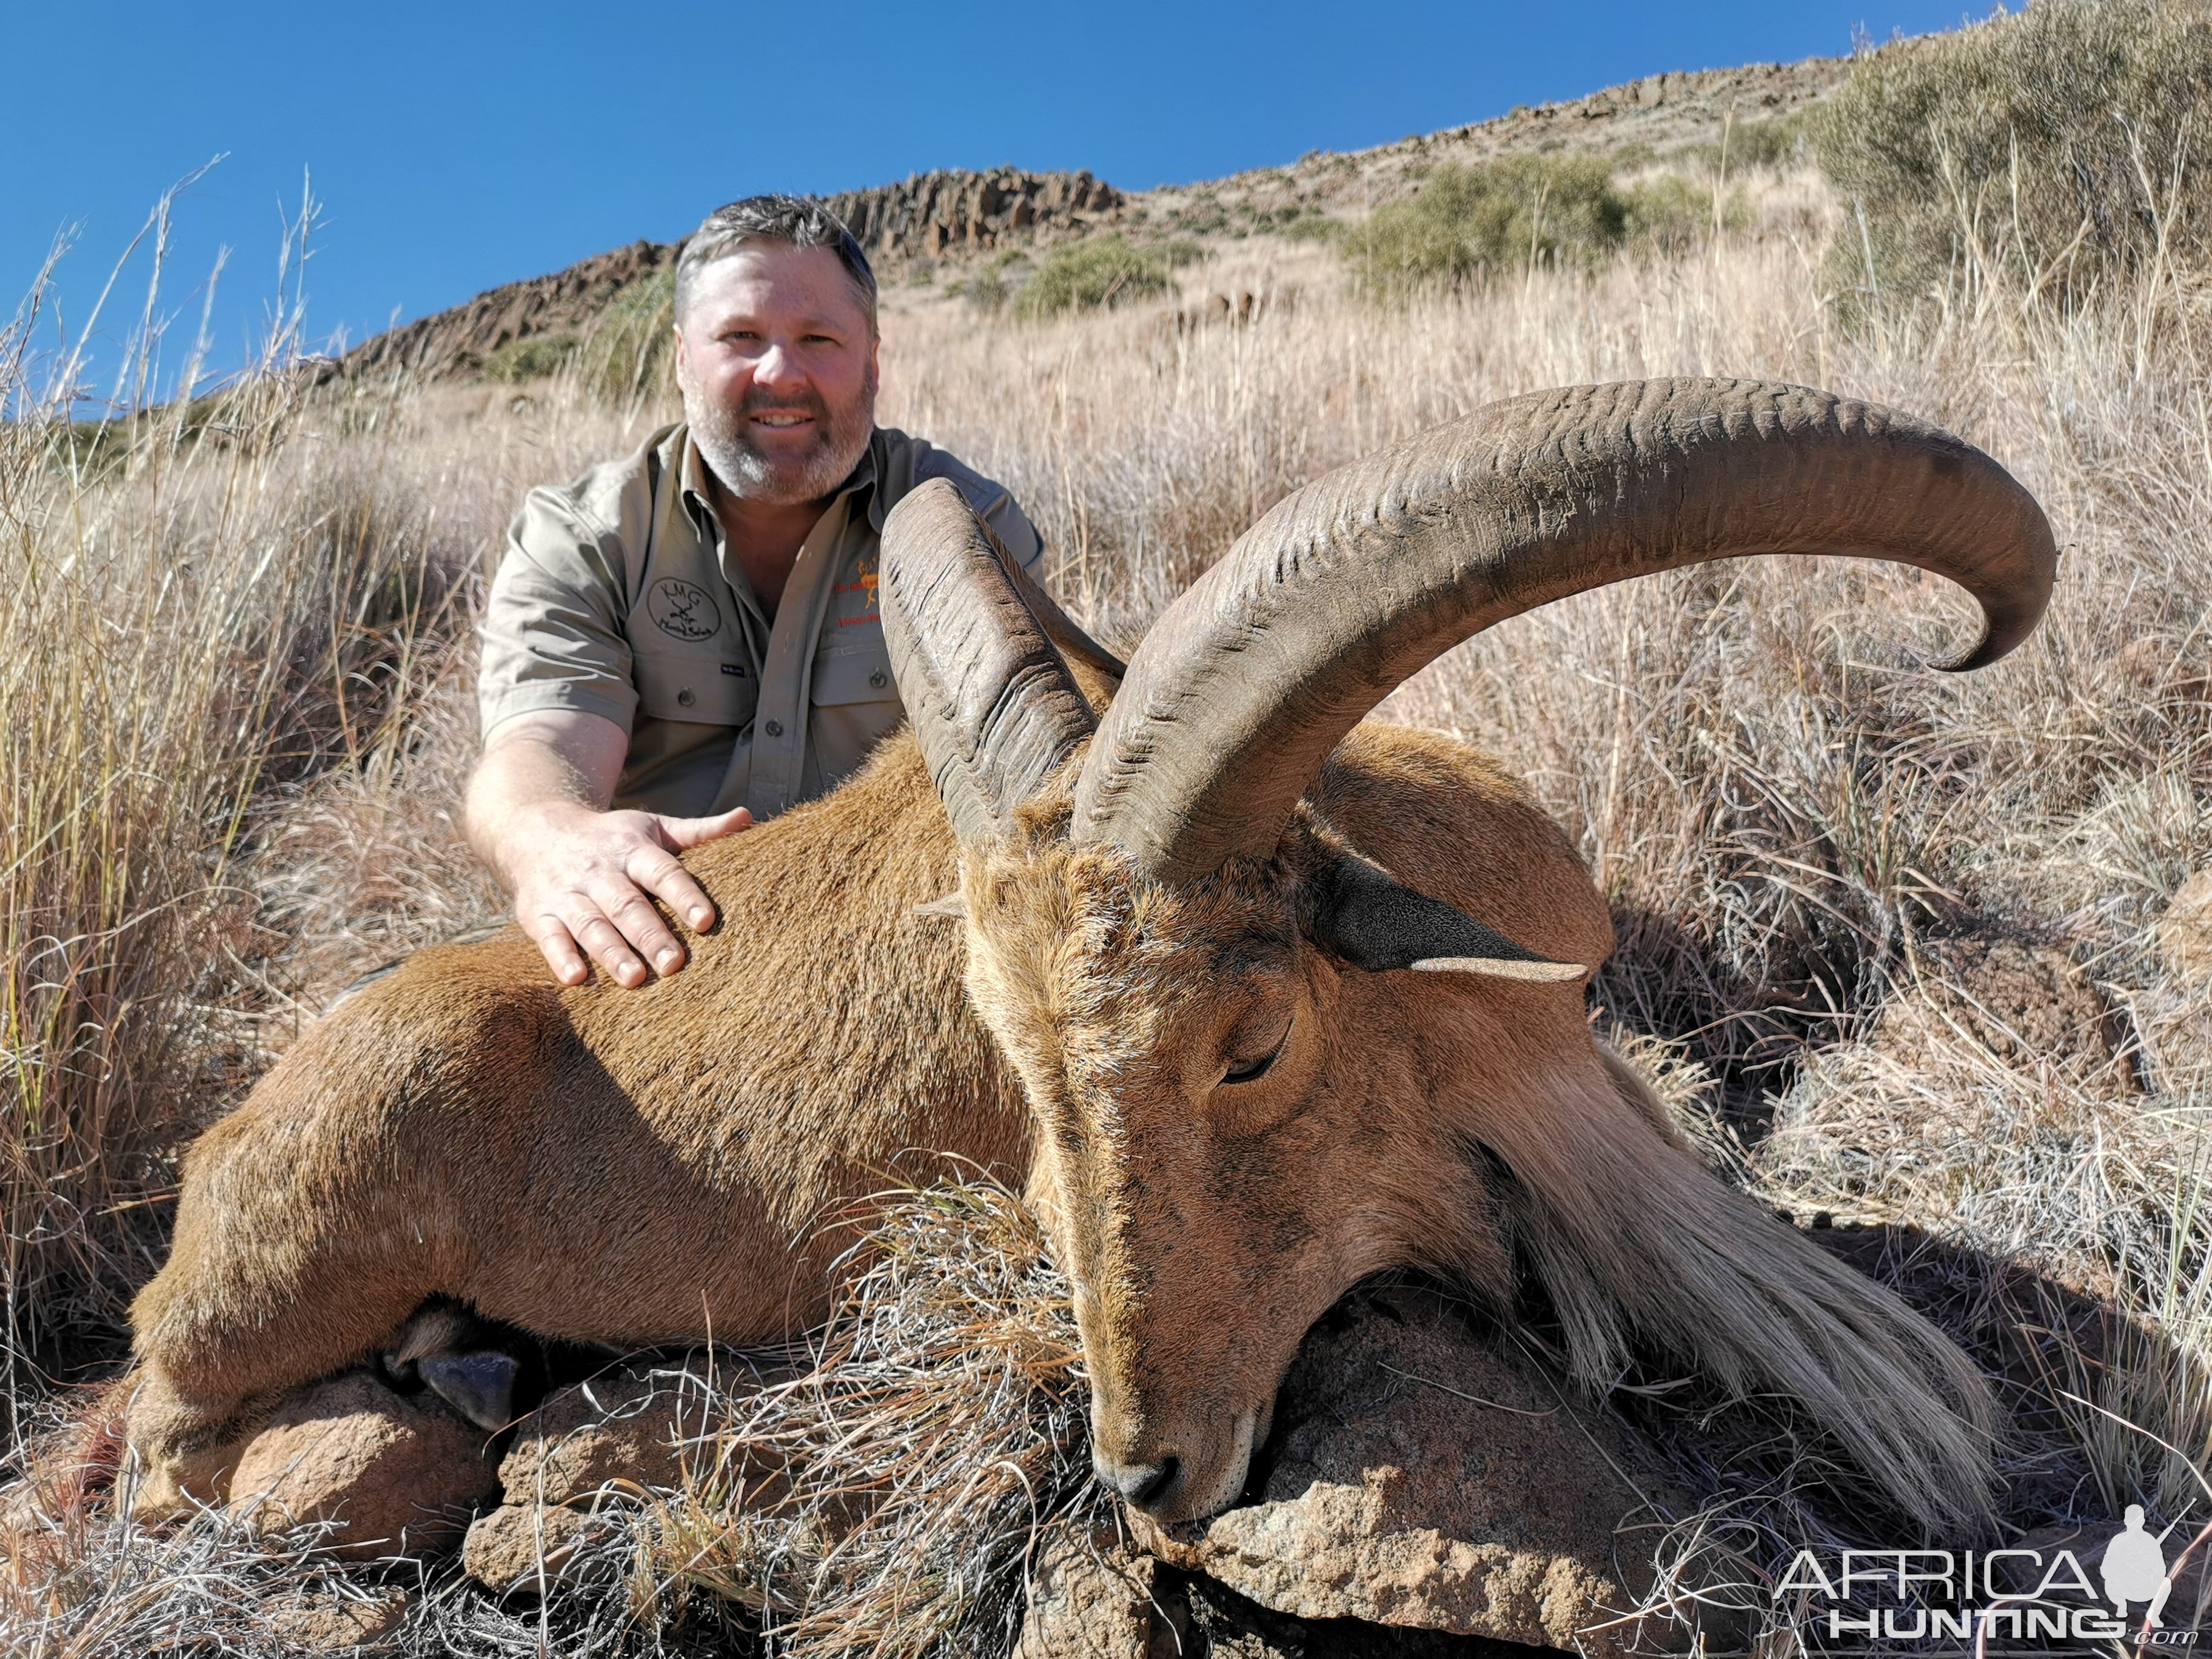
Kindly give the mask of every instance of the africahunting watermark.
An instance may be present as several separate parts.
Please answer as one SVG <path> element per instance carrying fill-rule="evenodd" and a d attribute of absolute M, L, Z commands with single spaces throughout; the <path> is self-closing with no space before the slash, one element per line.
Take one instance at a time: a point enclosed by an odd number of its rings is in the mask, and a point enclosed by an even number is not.
<path fill-rule="evenodd" d="M 2094 1533 L 2068 1547 L 2014 1547 L 1961 1551 L 1911 1548 L 1799 1551 L 1774 1589 L 1774 1601 L 1790 1611 L 1810 1650 L 1832 1656 L 1851 1653 L 1899 1656 L 1948 1650 L 1980 1652 L 2021 1659 L 2028 1652 L 2072 1653 L 2120 1641 L 2147 1652 L 2195 1652 L 2205 1648 L 2190 1608 L 2168 1619 L 2179 1559 L 2170 1567 L 2165 1547 L 2180 1520 L 2153 1534 L 2142 1506 L 2130 1505 L 2121 1530 L 2101 1542 Z"/>

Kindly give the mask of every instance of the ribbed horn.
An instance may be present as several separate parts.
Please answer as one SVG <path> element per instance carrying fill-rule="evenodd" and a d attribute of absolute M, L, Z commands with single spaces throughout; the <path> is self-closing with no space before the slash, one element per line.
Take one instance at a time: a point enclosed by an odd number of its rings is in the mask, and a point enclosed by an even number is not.
<path fill-rule="evenodd" d="M 1001 834 L 1017 805 L 1036 793 L 1095 726 L 1094 716 L 1042 625 L 1026 604 L 994 538 L 952 483 L 939 478 L 918 485 L 885 517 L 878 576 L 883 625 L 898 690 L 956 834 L 963 844 L 983 842 Z"/>
<path fill-rule="evenodd" d="M 1279 503 L 1168 611 L 1140 645 L 1085 760 L 1074 796 L 1073 836 L 1116 845 L 1159 880 L 1186 880 L 1218 869 L 1229 858 L 1270 855 L 1296 804 L 1337 742 L 1389 693 L 1444 650 L 1496 623 L 1563 597 L 1630 577 L 1759 552 L 1839 555 L 1899 561 L 1947 576 L 1981 603 L 1985 623 L 1979 644 L 1946 666 L 1974 669 L 2002 657 L 2033 630 L 2050 597 L 2057 555 L 2045 514 L 2024 488 L 1981 451 L 1912 416 L 1798 386 L 1676 379 L 1546 392 L 1499 403 L 1320 479 Z"/>

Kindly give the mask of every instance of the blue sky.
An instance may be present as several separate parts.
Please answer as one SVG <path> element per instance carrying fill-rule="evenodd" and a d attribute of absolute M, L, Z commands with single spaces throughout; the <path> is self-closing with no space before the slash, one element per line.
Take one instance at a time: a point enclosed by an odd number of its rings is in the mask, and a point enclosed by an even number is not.
<path fill-rule="evenodd" d="M 1651 73 L 1848 51 L 1855 25 L 1878 39 L 1957 25 L 1958 0 L 1719 0 L 1695 6 L 1589 0 L 1572 4 L 1125 2 L 1118 5 L 781 3 L 495 7 L 403 0 L 357 4 L 9 0 L 8 142 L 0 154 L 0 314 L 12 309 L 58 233 L 77 232 L 59 289 L 64 319 L 79 318 L 162 188 L 220 152 L 228 157 L 179 201 L 166 292 L 174 363 L 219 245 L 234 250 L 213 312 L 217 361 L 233 363 L 273 296 L 283 204 L 296 205 L 305 173 L 324 209 L 307 276 L 310 334 L 353 338 L 637 238 L 674 239 L 718 202 L 768 188 L 829 192 L 939 167 L 1085 167 L 1132 189 L 1383 142 Z M 119 334 L 143 297 L 143 254 L 102 330 Z"/>

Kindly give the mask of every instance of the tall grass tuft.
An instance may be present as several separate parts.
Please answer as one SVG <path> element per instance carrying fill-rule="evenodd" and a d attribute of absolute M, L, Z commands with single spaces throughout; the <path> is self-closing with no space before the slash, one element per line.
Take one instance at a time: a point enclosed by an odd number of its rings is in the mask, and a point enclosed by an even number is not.
<path fill-rule="evenodd" d="M 126 1297 L 159 1264 L 180 1149 L 258 1074 L 327 972 L 356 969 L 380 948 L 419 942 L 483 906 L 484 890 L 449 853 L 405 854 L 410 803 L 449 816 L 473 722 L 441 726 L 465 690 L 465 638 L 479 566 L 512 501 L 512 464 L 534 471 L 572 419 L 532 437 L 526 421 L 472 445 L 426 435 L 460 423 L 430 396 L 315 390 L 289 325 L 273 333 L 252 373 L 204 396 L 88 405 L 76 354 L 42 361 L 30 349 L 43 289 L 0 336 L 0 1358 L 11 1413 L 46 1375 L 117 1351 Z M 348 834 L 382 800 L 381 846 L 342 853 L 327 819 L 341 798 Z M 429 732 L 447 736 L 445 772 L 422 753 Z M 618 424 L 594 416 L 587 451 Z M 132 362 L 121 383 L 153 384 Z"/>
<path fill-rule="evenodd" d="M 112 1341 L 123 1296 L 157 1261 L 173 1158 L 183 1138 L 259 1066 L 249 1018 L 263 1000 L 247 965 L 268 955 L 241 870 L 270 791 L 374 731 L 396 662 L 437 610 L 450 573 L 412 555 L 388 500 L 295 451 L 290 441 L 304 385 L 281 335 L 257 374 L 191 411 L 126 407 L 88 428 L 76 419 L 79 388 L 67 380 L 34 386 L 27 338 L 42 297 L 36 294 L 0 343 L 0 1200 L 7 1252 L 0 1263 L 0 1334 L 13 1405 L 32 1358 L 58 1359 Z"/>

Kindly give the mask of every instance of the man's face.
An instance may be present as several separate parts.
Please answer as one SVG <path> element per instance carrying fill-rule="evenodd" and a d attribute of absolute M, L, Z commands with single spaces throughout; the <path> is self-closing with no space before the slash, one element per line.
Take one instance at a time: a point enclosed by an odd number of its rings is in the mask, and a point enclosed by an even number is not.
<path fill-rule="evenodd" d="M 828 496 L 856 465 L 872 434 L 878 380 L 878 341 L 860 297 L 832 249 L 765 242 L 745 246 L 700 271 L 677 330 L 678 379 L 694 439 L 714 471 L 732 495 L 766 504 L 792 505 Z"/>

